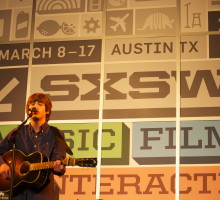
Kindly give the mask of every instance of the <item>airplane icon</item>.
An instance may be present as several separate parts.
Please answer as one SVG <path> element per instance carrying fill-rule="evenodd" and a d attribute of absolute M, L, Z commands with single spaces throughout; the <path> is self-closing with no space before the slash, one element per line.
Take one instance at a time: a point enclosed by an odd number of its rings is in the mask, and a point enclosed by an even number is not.
<path fill-rule="evenodd" d="M 116 32 L 116 31 L 119 25 L 120 26 L 121 26 L 122 29 L 125 33 L 126 29 L 125 24 L 126 26 L 125 20 L 129 15 L 129 13 L 127 13 L 127 14 L 122 17 L 123 18 L 117 17 L 110 17 L 111 20 L 117 23 L 115 25 L 110 27 L 112 29 L 113 29 L 114 32 Z"/>

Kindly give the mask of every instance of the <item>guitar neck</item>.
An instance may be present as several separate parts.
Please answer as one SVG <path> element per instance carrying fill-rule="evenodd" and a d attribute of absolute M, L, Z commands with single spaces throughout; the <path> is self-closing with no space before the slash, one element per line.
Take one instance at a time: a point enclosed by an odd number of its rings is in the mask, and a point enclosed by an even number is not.
<path fill-rule="evenodd" d="M 67 157 L 62 161 L 62 163 L 63 165 L 68 166 L 74 166 L 76 165 L 80 167 L 96 167 L 97 163 L 97 159 L 95 158 L 81 158 L 75 159 Z M 31 171 L 47 169 L 53 168 L 54 164 L 54 161 L 49 161 L 51 162 L 32 163 L 31 163 L 29 167 L 29 171 Z"/>
<path fill-rule="evenodd" d="M 36 163 L 31 163 L 30 166 L 29 171 L 41 170 L 45 169 L 49 169 L 53 168 L 54 164 L 54 161 L 50 161 L 52 162 L 48 162 Z"/>
<path fill-rule="evenodd" d="M 45 169 L 49 169 L 53 168 L 55 161 L 51 161 L 49 162 L 33 163 L 30 164 L 29 171 L 41 170 Z M 77 159 L 73 159 L 73 158 L 66 157 L 62 162 L 62 165 L 66 165 L 64 166 L 69 165 L 74 166 L 76 162 Z"/>

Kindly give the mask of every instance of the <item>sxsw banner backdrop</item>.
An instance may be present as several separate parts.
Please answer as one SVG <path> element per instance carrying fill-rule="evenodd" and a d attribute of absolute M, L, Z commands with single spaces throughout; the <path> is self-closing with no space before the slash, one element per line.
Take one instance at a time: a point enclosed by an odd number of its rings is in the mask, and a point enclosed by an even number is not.
<path fill-rule="evenodd" d="M 97 157 L 99 162 L 96 168 L 81 168 L 77 166 L 69 166 L 64 176 L 56 178 L 56 189 L 59 194 L 59 199 L 84 200 L 143 200 L 147 199 L 174 200 L 180 199 L 220 200 L 220 38 L 220 0 L 32 0 L 3 0 L 0 5 L 0 141 L 13 128 L 20 124 L 25 118 L 25 104 L 28 97 L 35 92 L 42 92 L 48 95 L 54 104 L 50 123 L 64 131 L 67 143 L 74 153 L 74 158 Z M 2 197 L 8 194 L 0 193 Z"/>

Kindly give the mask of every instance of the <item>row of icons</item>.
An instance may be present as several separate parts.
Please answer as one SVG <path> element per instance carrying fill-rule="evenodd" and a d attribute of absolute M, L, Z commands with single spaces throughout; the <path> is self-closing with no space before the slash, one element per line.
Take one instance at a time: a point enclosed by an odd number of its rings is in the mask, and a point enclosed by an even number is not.
<path fill-rule="evenodd" d="M 73 35 L 75 32 L 76 26 L 65 21 L 62 21 L 61 23 L 54 19 L 51 19 L 40 22 L 36 29 L 41 35 L 45 36 L 49 36 L 54 35 L 60 30 L 67 35 Z M 173 29 L 174 19 L 169 17 L 168 15 L 162 12 L 157 12 L 148 16 L 143 23 L 142 27 L 137 28 L 138 31 L 147 30 L 145 29 L 156 30 L 169 29 Z M 132 25 L 133 13 L 131 12 L 126 13 L 122 14 L 116 14 L 109 17 L 110 30 L 112 30 L 113 34 L 120 30 L 125 33 L 127 31 L 127 27 L 129 27 Z M 22 11 L 17 14 L 16 19 L 15 38 L 24 38 L 28 36 L 28 34 L 30 23 L 30 13 L 24 12 L 26 11 Z M 84 21 L 83 28 L 86 29 L 87 33 L 91 32 L 95 33 L 97 29 L 101 29 L 101 24 L 100 20 L 91 17 Z M 5 26 L 8 26 L 7 19 L 0 19 L 0 37 L 4 37 L 4 31 Z"/>
<path fill-rule="evenodd" d="M 160 7 L 167 6 L 176 6 L 176 0 L 105 0 L 107 1 L 101 0 L 36 0 L 36 9 L 39 15 L 40 14 L 53 14 L 57 12 L 59 13 L 82 12 L 86 10 L 90 12 L 98 11 L 102 10 L 105 3 L 106 3 L 107 9 L 116 8 L 126 8 L 134 6 L 135 7 L 142 7 L 143 5 L 148 6 L 162 6 Z M 31 6 L 33 2 L 34 1 L 26 0 L 5 0 L 3 4 L 1 5 L 3 9 L 7 7 L 7 5 L 10 7 L 24 7 Z M 211 6 L 220 6 L 220 0 L 205 0 L 210 3 L 208 4 Z M 197 1 L 200 2 L 199 0 Z"/>
<path fill-rule="evenodd" d="M 143 22 L 141 26 L 136 29 L 137 31 L 154 30 L 165 30 L 167 29 L 174 30 L 174 18 L 170 17 L 165 13 L 161 12 L 155 12 L 147 17 Z M 38 25 L 37 30 L 41 35 L 46 36 L 51 36 L 56 34 L 60 30 L 67 35 L 71 35 L 76 33 L 75 28 L 77 27 L 72 24 L 69 24 L 64 21 L 60 24 L 55 20 L 47 20 L 43 21 Z M 22 11 L 17 15 L 16 19 L 15 38 L 27 38 L 30 24 L 30 17 L 29 13 L 24 13 L 26 12 Z M 130 24 L 131 26 L 132 13 L 125 13 L 124 15 L 120 16 L 113 17 L 109 17 L 109 23 L 112 24 L 108 27 L 113 31 L 112 35 L 120 30 L 125 33 Z M 101 24 L 99 19 L 95 19 L 91 17 L 84 21 L 84 24 L 83 28 L 87 30 L 87 34 L 91 32 L 95 33 L 97 29 L 101 29 Z M 201 13 L 193 13 L 192 21 L 187 20 L 184 28 L 192 28 L 195 26 L 202 26 L 201 17 L 200 18 Z M 4 37 L 4 27 L 8 25 L 6 19 L 0 19 L 0 37 Z M 215 22 L 220 22 L 220 18 Z M 129 15 L 131 20 L 128 21 Z"/>
<path fill-rule="evenodd" d="M 129 35 L 133 34 L 133 27 L 135 26 L 135 34 L 155 33 L 157 31 L 163 31 L 163 33 L 173 33 L 175 30 L 175 17 L 176 7 L 173 8 L 153 9 L 121 10 L 107 11 L 106 26 L 106 35 Z M 71 21 L 76 15 L 69 14 L 68 20 L 62 19 L 62 14 L 58 17 L 51 17 L 51 15 L 45 15 L 43 18 L 42 15 L 36 15 L 35 27 L 36 25 L 35 34 L 35 38 L 43 38 L 55 35 L 61 30 L 64 35 L 77 35 L 79 27 L 78 21 Z M 2 10 L 0 13 L 0 41 L 5 41 L 9 40 L 10 32 L 13 32 L 15 39 L 28 39 L 29 33 L 30 32 L 31 12 L 23 10 L 14 15 L 15 21 L 13 25 L 14 30 L 10 30 L 12 10 Z M 188 29 L 199 28 L 203 31 L 205 31 L 204 26 L 204 17 L 205 13 L 200 10 L 196 11 L 192 6 L 190 1 L 183 5 L 182 11 L 185 19 L 181 19 L 183 28 Z M 99 31 L 100 37 L 102 28 L 102 12 L 100 12 L 98 17 L 90 13 L 82 20 L 81 27 L 88 35 L 92 33 L 95 34 Z M 213 11 L 215 14 L 215 20 L 209 20 L 209 23 L 219 23 L 220 19 L 220 11 Z M 214 4 L 220 4 L 220 0 L 211 2 Z M 211 13 L 209 17 L 213 17 Z M 133 23 L 135 17 L 135 24 Z M 41 7 L 39 3 L 38 7 Z M 45 20 L 46 16 L 48 20 Z M 48 5 L 46 10 L 48 9 Z"/>

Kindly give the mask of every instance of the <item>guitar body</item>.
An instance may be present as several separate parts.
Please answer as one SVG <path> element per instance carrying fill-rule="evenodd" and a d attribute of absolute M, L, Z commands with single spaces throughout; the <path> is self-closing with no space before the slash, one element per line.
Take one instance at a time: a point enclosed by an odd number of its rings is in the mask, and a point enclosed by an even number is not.
<path fill-rule="evenodd" d="M 49 174 L 49 170 L 40 170 L 30 171 L 30 164 L 32 163 L 36 163 L 47 162 L 48 158 L 44 156 L 39 152 L 35 152 L 31 154 L 28 155 L 28 156 L 19 150 L 15 149 L 15 161 L 14 180 L 13 193 L 14 195 L 18 193 L 28 187 L 33 188 L 36 190 L 40 189 L 47 182 Z M 9 179 L 7 180 L 3 179 L 1 175 L 0 178 L 0 191 L 5 192 L 9 192 L 10 190 L 10 184 L 11 184 Z M 11 149 L 10 151 L 6 152 L 2 157 L 6 163 L 10 166 L 11 166 L 11 164 L 13 153 Z"/>
<path fill-rule="evenodd" d="M 35 152 L 28 155 L 24 154 L 21 150 L 15 149 L 14 174 L 13 195 L 15 195 L 23 190 L 27 187 L 35 191 L 39 191 L 43 189 L 49 182 L 49 177 L 52 167 L 53 169 L 54 162 L 49 162 L 48 157 L 44 156 L 39 152 Z M 97 163 L 97 158 L 79 158 L 77 159 L 65 158 L 62 162 L 63 165 L 68 166 L 74 166 L 76 165 L 82 167 L 96 167 Z M 11 183 L 9 179 L 7 180 L 3 179 L 0 175 L 0 192 L 8 193 L 10 190 Z M 7 164 L 11 167 L 11 164 L 13 155 L 13 151 L 11 150 L 6 152 L 2 157 Z"/>

